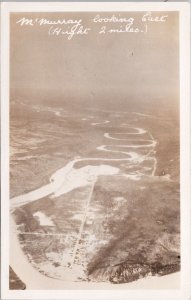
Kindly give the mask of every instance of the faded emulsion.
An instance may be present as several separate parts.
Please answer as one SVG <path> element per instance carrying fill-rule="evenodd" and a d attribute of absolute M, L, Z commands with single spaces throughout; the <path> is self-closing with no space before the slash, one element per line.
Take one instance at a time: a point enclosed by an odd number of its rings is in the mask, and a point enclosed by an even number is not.
<path fill-rule="evenodd" d="M 160 289 L 175 289 L 179 286 L 180 254 L 180 177 L 179 163 L 180 159 L 179 116 L 179 23 L 178 12 L 153 11 L 105 12 L 49 12 L 11 13 L 10 24 L 10 234 L 10 289 L 112 289 L 142 289 L 156 286 Z"/>
<path fill-rule="evenodd" d="M 89 27 L 84 26 L 82 18 L 76 19 L 65 19 L 67 18 L 61 19 L 56 20 L 43 18 L 37 18 L 31 19 L 23 17 L 15 22 L 18 24 L 22 27 L 23 26 L 49 26 L 48 31 L 48 35 L 53 36 L 66 36 L 69 41 L 75 36 L 82 35 L 88 35 L 93 30 L 95 30 L 95 25 L 99 24 L 102 25 L 97 32 L 97 34 L 109 34 L 114 33 L 118 34 L 123 33 L 147 33 L 148 29 L 148 23 L 163 23 L 167 21 L 168 15 L 153 16 L 151 12 L 147 12 L 147 13 L 143 15 L 140 19 L 141 24 L 137 27 L 135 18 L 131 17 L 127 18 L 121 16 L 120 14 L 116 15 L 114 14 L 110 17 L 107 16 L 101 17 L 98 13 L 94 18 L 90 19 Z M 108 27 L 106 26 L 112 24 L 117 25 L 117 27 Z"/>

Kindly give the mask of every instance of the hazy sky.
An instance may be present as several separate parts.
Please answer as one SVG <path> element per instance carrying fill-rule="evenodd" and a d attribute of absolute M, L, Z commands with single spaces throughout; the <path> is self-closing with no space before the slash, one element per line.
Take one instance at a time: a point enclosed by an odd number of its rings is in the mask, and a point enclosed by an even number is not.
<path fill-rule="evenodd" d="M 98 23 L 94 24 L 90 21 L 97 13 L 21 13 L 14 13 L 11 17 L 11 52 L 10 69 L 11 87 L 20 89 L 27 88 L 34 89 L 51 90 L 59 93 L 68 95 L 89 97 L 93 95 L 140 95 L 144 94 L 153 95 L 173 95 L 178 93 L 179 76 L 178 75 L 178 14 L 174 12 L 160 13 L 157 15 L 168 14 L 167 22 L 153 22 L 148 24 L 148 30 L 147 34 L 141 33 L 116 33 L 102 35 L 97 33 L 100 27 L 107 24 Z M 49 26 L 21 26 L 15 22 L 23 17 L 34 18 L 45 18 L 54 20 L 71 18 L 76 19 L 82 18 L 84 26 L 91 27 L 92 31 L 87 35 L 79 36 L 75 36 L 69 41 L 65 35 L 55 36 L 49 36 L 48 33 Z M 120 13 L 120 17 L 135 17 L 135 25 L 142 26 L 140 19 L 144 13 Z M 119 16 L 119 13 L 103 13 L 99 15 L 103 17 Z M 122 24 L 113 24 L 106 28 L 117 28 Z"/>

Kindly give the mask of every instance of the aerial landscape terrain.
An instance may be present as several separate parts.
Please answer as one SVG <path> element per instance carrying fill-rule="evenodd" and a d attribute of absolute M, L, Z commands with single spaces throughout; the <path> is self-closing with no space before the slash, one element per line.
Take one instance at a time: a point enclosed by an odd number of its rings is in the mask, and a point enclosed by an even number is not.
<path fill-rule="evenodd" d="M 164 280 L 180 273 L 181 265 L 180 238 L 180 153 L 179 87 L 178 12 L 153 12 L 156 18 L 165 14 L 165 21 L 148 21 L 148 31 L 125 33 L 120 32 L 100 34 L 100 28 L 104 25 L 108 28 L 121 28 L 121 23 L 112 23 L 94 22 L 97 12 L 80 12 L 31 13 L 12 13 L 10 20 L 10 97 L 9 101 L 10 113 L 10 233 L 10 289 L 98 289 L 127 288 L 133 284 L 154 279 L 160 288 L 164 288 Z M 63 20 L 81 20 L 84 26 L 92 29 L 88 35 L 77 35 L 70 40 L 65 36 L 49 36 L 48 25 L 20 25 L 23 16 L 35 21 L 45 17 L 52 22 Z M 111 11 L 100 13 L 104 20 L 121 18 L 125 20 L 134 17 L 136 26 L 140 28 L 145 24 L 142 20 L 144 12 L 116 12 L 115 17 Z M 179 282 L 173 280 L 170 285 L 166 284 L 166 288 L 178 288 Z M 154 288 L 154 284 L 149 283 L 149 289 Z M 66 25 L 62 25 L 63 30 L 67 29 Z"/>
<path fill-rule="evenodd" d="M 127 111 L 104 110 L 90 107 L 80 111 L 79 107 L 73 107 L 72 111 L 58 105 L 50 106 L 39 104 L 28 105 L 24 100 L 17 99 L 11 102 L 11 147 L 10 151 L 11 211 L 17 230 L 19 242 L 25 255 L 33 267 L 45 276 L 66 281 L 88 281 L 119 283 L 126 283 L 150 275 L 163 275 L 178 271 L 180 267 L 179 226 L 179 141 L 178 121 L 166 111 L 139 111 L 135 110 Z"/>

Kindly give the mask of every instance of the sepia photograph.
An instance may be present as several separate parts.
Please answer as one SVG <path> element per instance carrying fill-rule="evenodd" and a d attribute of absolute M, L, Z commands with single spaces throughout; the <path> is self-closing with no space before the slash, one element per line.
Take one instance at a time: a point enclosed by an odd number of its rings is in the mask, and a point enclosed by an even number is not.
<path fill-rule="evenodd" d="M 9 290 L 13 291 L 28 290 L 134 290 L 171 289 L 175 291 L 181 287 L 181 217 L 180 168 L 181 163 L 180 150 L 180 92 L 180 12 L 164 8 L 160 10 L 141 10 L 104 9 L 90 10 L 32 11 L 10 11 L 9 20 L 9 197 Z"/>

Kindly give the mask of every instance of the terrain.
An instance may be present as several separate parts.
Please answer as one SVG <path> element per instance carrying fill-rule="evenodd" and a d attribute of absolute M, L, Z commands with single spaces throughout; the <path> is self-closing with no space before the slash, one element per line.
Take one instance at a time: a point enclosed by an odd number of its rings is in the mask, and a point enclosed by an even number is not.
<path fill-rule="evenodd" d="M 16 227 L 15 231 L 24 255 L 33 268 L 43 276 L 64 281 L 62 286 L 67 286 L 67 282 L 108 282 L 117 284 L 131 282 L 147 276 L 161 276 L 180 270 L 180 204 L 179 181 L 179 120 L 174 108 L 164 101 L 164 105 L 155 104 L 151 101 L 142 106 L 135 103 L 129 107 L 104 107 L 72 105 L 58 101 L 45 101 L 31 102 L 22 97 L 12 99 L 10 114 L 11 118 L 10 131 L 10 189 L 11 195 L 10 206 L 11 216 Z M 11 257 L 14 261 L 14 252 Z"/>
<path fill-rule="evenodd" d="M 26 285 L 20 280 L 16 274 L 12 269 L 10 266 L 9 270 L 10 274 L 10 288 L 11 290 L 18 289 L 22 290 L 26 289 Z"/>

